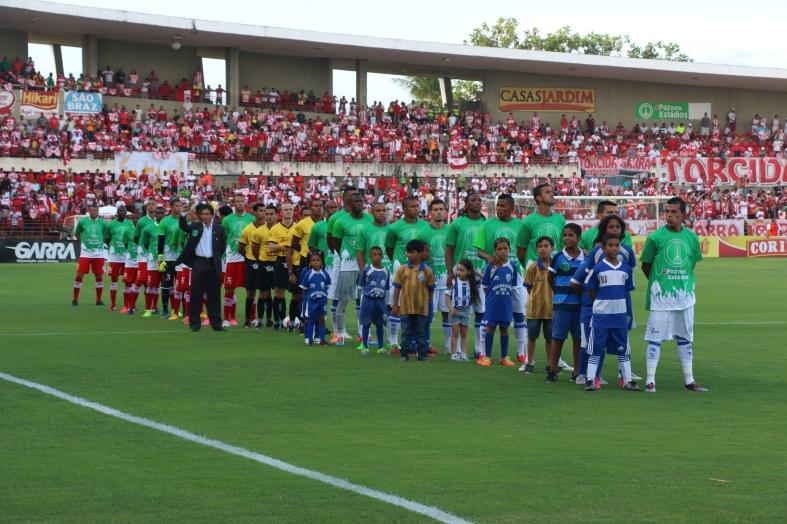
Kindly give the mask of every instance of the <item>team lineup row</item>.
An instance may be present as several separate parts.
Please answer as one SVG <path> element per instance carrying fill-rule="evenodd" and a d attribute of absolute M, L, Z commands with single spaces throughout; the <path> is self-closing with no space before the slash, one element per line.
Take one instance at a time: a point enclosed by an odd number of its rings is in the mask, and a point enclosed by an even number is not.
<path fill-rule="evenodd" d="M 618 356 L 622 388 L 639 390 L 631 370 L 628 334 L 634 318 L 630 297 L 636 264 L 630 237 L 613 201 L 600 203 L 596 212 L 601 224 L 584 232 L 551 210 L 555 199 L 550 185 L 540 185 L 532 192 L 537 209 L 522 220 L 513 216 L 514 202 L 507 194 L 498 198 L 495 217 L 487 219 L 481 213 L 481 196 L 468 194 L 461 215 L 447 225 L 445 204 L 437 198 L 430 203 L 428 222 L 418 218 L 420 204 L 413 197 L 402 201 L 403 218 L 387 225 L 385 204 L 374 204 L 368 212 L 362 198 L 354 188 L 344 188 L 342 210 L 333 202 L 312 201 L 295 223 L 292 204 L 284 203 L 278 209 L 257 203 L 248 214 L 244 196 L 236 195 L 232 207 L 219 209 L 227 241 L 224 275 L 224 326 L 237 325 L 235 289 L 246 288 L 246 327 L 300 329 L 307 344 L 327 343 L 326 315 L 330 309 L 332 343 L 343 346 L 350 337 L 346 324 L 346 308 L 354 302 L 358 329 L 358 350 L 369 352 L 371 325 L 376 327 L 378 351 L 429 359 L 431 322 L 439 314 L 447 352 L 456 361 L 467 360 L 468 332 L 474 331 L 476 363 L 490 366 L 495 331 L 500 329 L 500 365 L 515 366 L 508 356 L 508 327 L 513 324 L 517 357 L 522 372 L 534 372 L 534 344 L 541 332 L 547 341 L 547 382 L 554 382 L 563 363 L 560 357 L 563 342 L 572 335 L 574 364 L 572 379 L 592 390 L 598 388 L 598 373 L 605 351 Z M 94 210 L 76 226 L 82 250 L 74 286 L 74 305 L 85 273 L 96 273 L 97 303 L 101 301 L 103 258 L 108 258 L 111 280 L 112 310 L 121 273 L 125 284 L 123 313 L 134 312 L 139 291 L 145 287 L 145 316 L 152 316 L 161 294 L 161 314 L 175 321 L 183 301 L 190 301 L 188 269 L 177 261 L 186 240 L 187 220 L 174 200 L 168 214 L 153 202 L 134 226 L 121 208 L 116 219 L 105 224 Z M 701 258 L 697 236 L 683 225 L 686 204 L 677 197 L 666 205 L 666 224 L 648 238 L 641 258 L 642 270 L 648 278 L 647 375 L 645 390 L 655 392 L 655 372 L 662 341 L 676 340 L 687 389 L 704 391 L 694 382 L 692 368 L 694 266 Z M 289 311 L 284 299 L 290 293 Z"/>

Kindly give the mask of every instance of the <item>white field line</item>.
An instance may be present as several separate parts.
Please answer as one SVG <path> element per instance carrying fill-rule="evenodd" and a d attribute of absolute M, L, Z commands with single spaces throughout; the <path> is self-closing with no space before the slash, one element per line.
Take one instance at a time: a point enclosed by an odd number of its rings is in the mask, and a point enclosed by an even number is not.
<path fill-rule="evenodd" d="M 435 507 L 423 504 L 394 495 L 379 491 L 333 476 L 297 466 L 277 459 L 214 439 L 201 436 L 176 427 L 126 413 L 107 406 L 65 393 L 57 389 L 0 372 L 0 379 L 23 386 L 109 416 L 171 435 L 186 440 L 254 461 L 294 475 L 300 476 L 380 501 L 433 519 L 440 522 L 455 524 L 471 524 L 471 522 Z"/>

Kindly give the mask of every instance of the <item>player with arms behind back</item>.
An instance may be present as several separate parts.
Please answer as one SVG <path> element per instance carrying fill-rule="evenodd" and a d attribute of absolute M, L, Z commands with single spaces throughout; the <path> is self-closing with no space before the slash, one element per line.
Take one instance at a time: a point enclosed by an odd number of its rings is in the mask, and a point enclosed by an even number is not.
<path fill-rule="evenodd" d="M 706 388 L 699 386 L 693 379 L 693 335 L 695 295 L 695 279 L 694 270 L 696 263 L 703 259 L 697 235 L 683 225 L 686 215 L 686 203 L 677 196 L 668 200 L 665 206 L 665 225 L 647 237 L 640 259 L 643 273 L 648 277 L 648 287 L 646 297 L 646 309 L 650 312 L 644 338 L 648 343 L 646 363 L 647 367 L 646 392 L 656 393 L 655 375 L 660 353 L 661 342 L 675 339 L 684 377 L 684 385 L 687 390 L 706 393 Z"/>
<path fill-rule="evenodd" d="M 93 204 L 88 207 L 89 216 L 79 220 L 75 229 L 75 236 L 79 239 L 81 246 L 76 275 L 73 286 L 73 295 L 72 306 L 77 306 L 84 274 L 92 272 L 95 278 L 96 305 L 104 305 L 102 301 L 103 283 L 103 269 L 105 252 L 104 242 L 106 223 L 98 215 L 98 206 Z"/>

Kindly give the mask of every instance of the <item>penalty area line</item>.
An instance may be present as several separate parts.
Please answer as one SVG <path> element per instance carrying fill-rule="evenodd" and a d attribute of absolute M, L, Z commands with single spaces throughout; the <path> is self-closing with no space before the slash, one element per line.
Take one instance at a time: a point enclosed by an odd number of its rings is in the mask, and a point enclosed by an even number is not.
<path fill-rule="evenodd" d="M 386 503 L 430 518 L 440 522 L 454 524 L 472 524 L 471 522 L 435 507 L 426 505 L 350 482 L 344 479 L 294 465 L 263 454 L 217 440 L 201 436 L 173 426 L 123 412 L 110 407 L 75 396 L 45 385 L 0 372 L 0 379 L 29 388 L 105 415 L 171 435 L 185 440 L 257 462 L 294 475 L 300 476 Z"/>

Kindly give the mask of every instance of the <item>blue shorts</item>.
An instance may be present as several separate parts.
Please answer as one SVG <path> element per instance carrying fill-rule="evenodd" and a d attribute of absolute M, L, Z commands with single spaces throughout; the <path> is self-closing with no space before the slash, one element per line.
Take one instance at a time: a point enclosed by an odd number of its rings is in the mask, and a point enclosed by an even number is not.
<path fill-rule="evenodd" d="M 364 296 L 361 298 L 360 309 L 360 318 L 359 318 L 361 325 L 382 324 L 385 320 L 385 316 L 387 312 L 386 297 L 374 298 Z"/>
<path fill-rule="evenodd" d="M 324 317 L 326 314 L 326 309 L 327 299 L 321 299 L 321 300 L 310 302 L 306 302 L 303 306 L 304 318 L 308 320 L 312 320 L 317 321 L 320 317 Z"/>
<path fill-rule="evenodd" d="M 510 321 L 488 320 L 485 325 L 488 327 L 496 328 L 497 327 L 504 328 L 508 328 L 509 327 L 511 323 Z"/>
<path fill-rule="evenodd" d="M 624 355 L 628 352 L 628 332 L 626 328 L 613 328 L 591 327 L 591 331 L 589 336 L 587 352 L 590 355 L 600 355 L 606 350 L 607 354 Z"/>
<path fill-rule="evenodd" d="M 557 340 L 566 340 L 570 333 L 572 340 L 580 340 L 581 336 L 580 323 L 580 318 L 581 314 L 580 310 L 573 311 L 567 310 L 553 310 L 552 327 L 552 339 Z"/>

